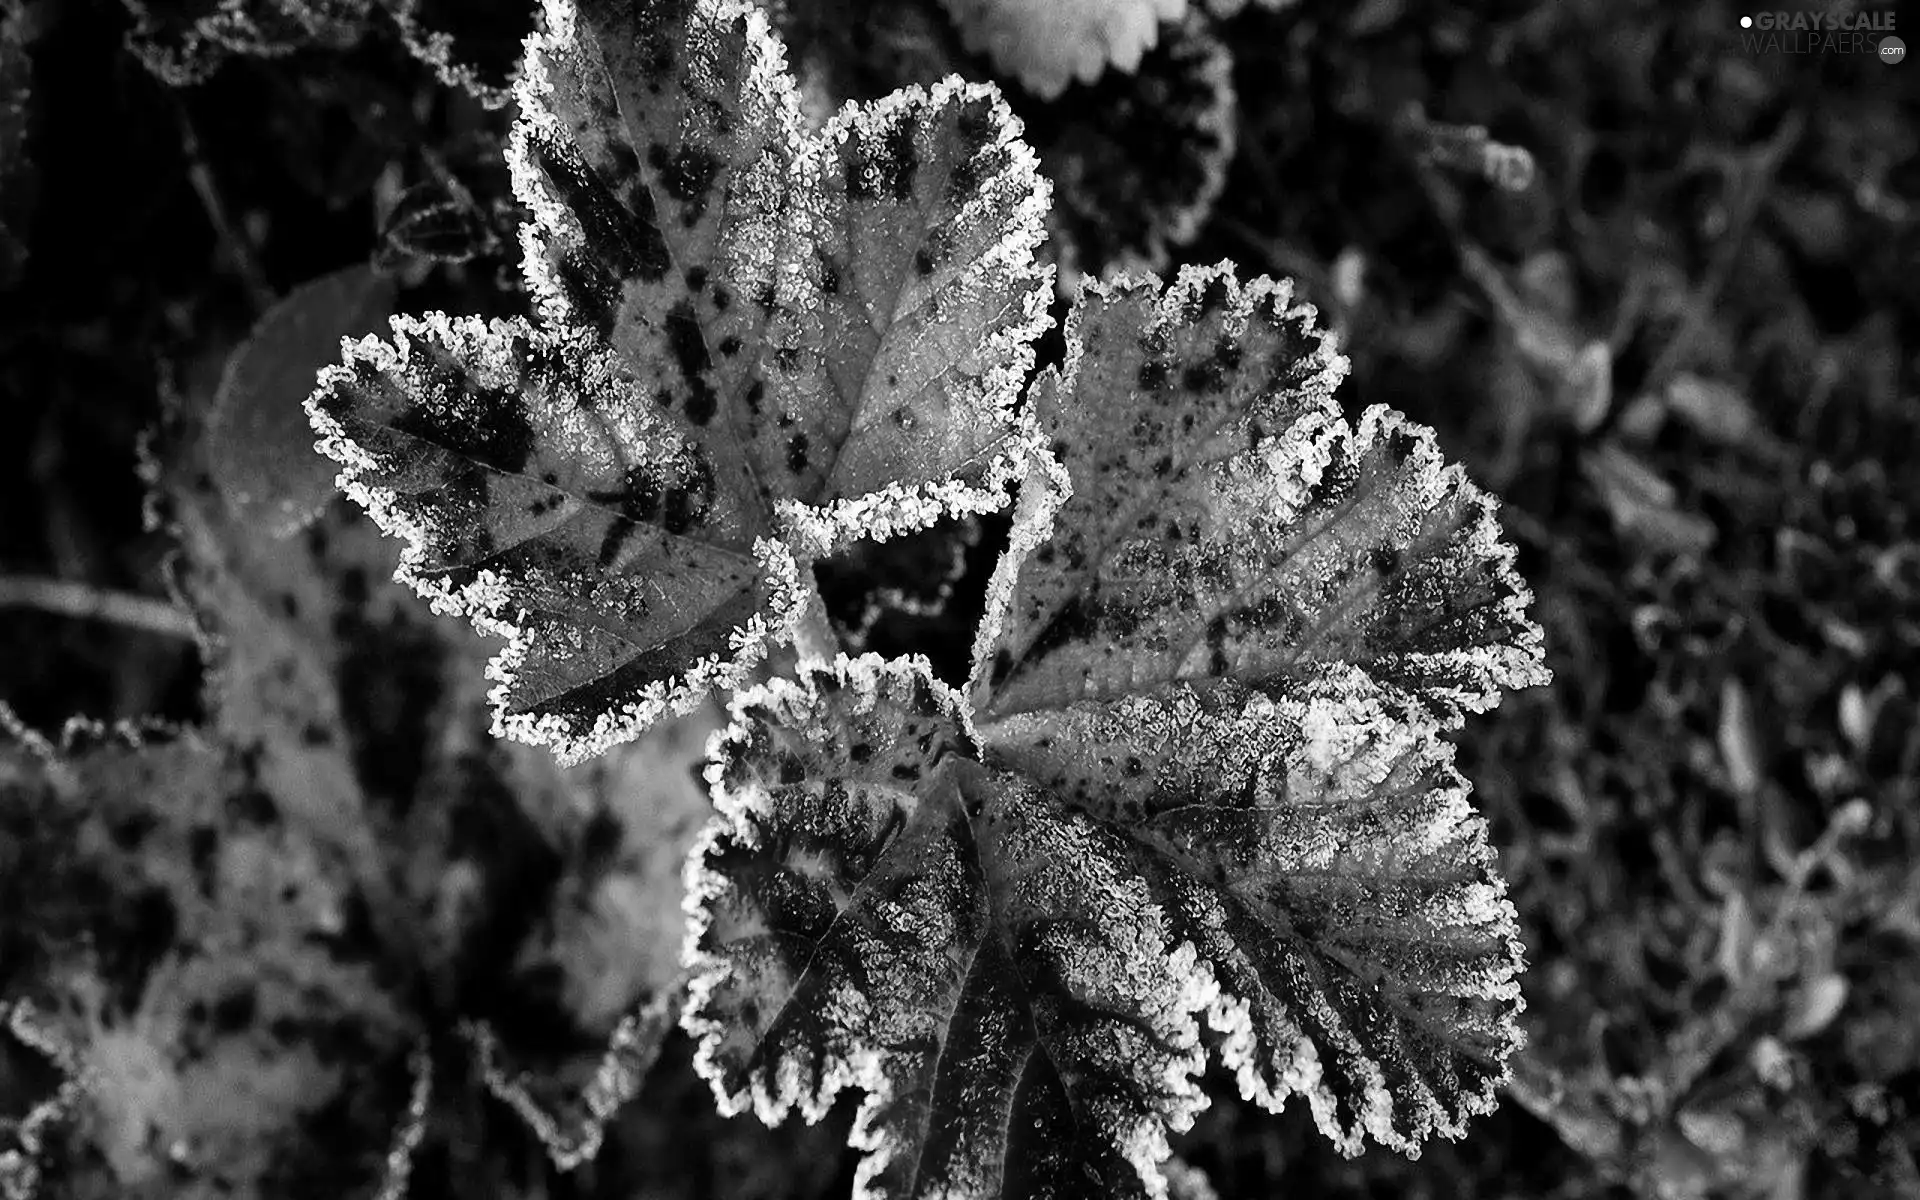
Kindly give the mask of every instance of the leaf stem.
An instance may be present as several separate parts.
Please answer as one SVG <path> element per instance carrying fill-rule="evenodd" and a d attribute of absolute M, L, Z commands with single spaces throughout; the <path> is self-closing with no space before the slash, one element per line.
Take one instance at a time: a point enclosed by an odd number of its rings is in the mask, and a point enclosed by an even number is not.
<path fill-rule="evenodd" d="M 188 178 L 205 211 L 209 221 L 256 312 L 264 312 L 273 305 L 276 294 L 239 227 L 233 221 L 221 196 L 194 126 L 183 105 L 175 104 L 175 115 L 180 131 Z"/>
<path fill-rule="evenodd" d="M 797 657 L 802 661 L 833 662 L 841 652 L 843 648 L 830 620 L 818 588 L 810 584 L 794 632 L 794 646 Z"/>
<path fill-rule="evenodd" d="M 191 640 L 197 636 L 191 617 L 168 601 L 136 594 L 110 591 L 79 581 L 0 575 L 0 608 L 25 608 L 77 618 L 99 620 L 156 634 Z"/>

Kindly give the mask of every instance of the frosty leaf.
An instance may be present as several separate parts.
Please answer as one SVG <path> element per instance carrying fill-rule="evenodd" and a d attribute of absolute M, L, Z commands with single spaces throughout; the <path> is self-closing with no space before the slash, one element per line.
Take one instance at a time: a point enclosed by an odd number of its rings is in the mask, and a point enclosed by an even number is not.
<path fill-rule="evenodd" d="M 1186 270 L 1165 294 L 1152 276 L 1089 289 L 1069 321 L 1067 366 L 1041 375 L 1029 395 L 1063 465 L 1044 464 L 1031 476 L 1008 556 L 997 571 L 975 650 L 974 694 L 984 720 L 1081 701 L 1160 693 L 1173 684 L 1232 682 L 1268 691 L 1348 662 L 1424 703 L 1447 725 L 1496 701 L 1501 689 L 1543 681 L 1539 630 L 1525 617 L 1526 592 L 1497 533 L 1492 501 L 1442 460 L 1430 432 L 1376 408 L 1350 429 L 1329 398 L 1345 366 L 1312 325 L 1313 309 L 1291 303 L 1290 286 L 1261 279 L 1242 287 L 1225 267 Z"/>
<path fill-rule="evenodd" d="M 1356 668 L 1347 667 L 1277 700 L 1228 692 L 1205 698 L 1183 687 L 1164 699 L 1135 699 L 1011 717 L 986 736 L 999 755 L 1078 807 L 1130 831 L 1175 935 L 1196 947 L 1222 991 L 1208 1015 L 1245 1093 L 1276 1112 L 1291 1093 L 1304 1093 L 1323 1132 L 1347 1153 L 1359 1152 L 1363 1135 L 1411 1151 L 1433 1130 L 1459 1137 L 1465 1116 L 1488 1110 L 1518 1034 L 1520 950 L 1514 913 L 1493 870 L 1493 855 L 1448 748 L 1428 720 L 1398 712 Z"/>
<path fill-rule="evenodd" d="M 1203 1103 L 1192 1080 L 1201 1063 L 1194 1015 L 1205 1003 L 1189 950 L 1176 950 L 1121 837 L 1017 776 L 987 770 L 977 759 L 955 696 L 917 665 L 866 657 L 810 672 L 799 685 L 779 681 L 740 700 L 737 721 L 710 770 L 725 816 L 689 869 L 694 913 L 688 952 L 697 972 L 685 1024 L 702 1039 L 699 1064 L 729 1112 L 750 1104 L 771 1123 L 795 1108 L 816 1119 L 845 1085 L 866 1090 L 852 1141 L 869 1152 L 856 1176 L 858 1197 L 1041 1195 L 1103 1197 L 1165 1195 L 1156 1166 L 1167 1155 L 1166 1129 L 1183 1129 Z"/>
<path fill-rule="evenodd" d="M 971 50 L 991 56 L 998 66 L 1043 98 L 1055 98 L 1073 80 L 1090 84 L 1110 65 L 1130 72 L 1138 66 L 1142 53 L 1155 44 L 1160 22 L 1179 19 L 1186 12 L 1186 0 L 945 0 Z"/>
<path fill-rule="evenodd" d="M 842 660 L 746 695 L 710 769 L 723 816 L 691 866 L 693 990 L 686 1025 L 703 1040 L 700 1063 L 723 1101 L 777 1120 L 793 1107 L 814 1116 L 847 1084 L 869 1093 L 856 1127 L 865 1196 L 1164 1195 L 1165 1131 L 1182 1129 L 1201 1104 L 1192 1079 L 1201 1064 L 1189 1022 L 1204 1014 L 1246 1093 L 1274 1109 L 1299 1092 L 1336 1145 L 1357 1153 L 1363 1135 L 1411 1152 L 1434 1130 L 1457 1136 L 1467 1115 L 1487 1110 L 1517 1035 L 1519 944 L 1479 817 L 1430 721 L 1394 709 L 1355 667 L 1282 699 L 1190 691 L 1010 718 L 982 745 L 968 732 L 961 702 L 914 662 Z"/>
<path fill-rule="evenodd" d="M 626 737 L 666 710 L 687 711 L 714 685 L 732 685 L 792 623 L 803 597 L 796 564 L 861 535 L 883 537 L 1000 504 L 1016 434 L 1010 407 L 1044 317 L 1046 273 L 1032 262 L 1047 196 L 1010 113 L 991 91 L 950 83 L 844 112 L 816 137 L 804 138 L 779 49 L 756 10 L 715 0 L 553 6 L 529 54 L 511 155 L 517 191 L 537 216 L 523 231 L 527 269 L 545 324 L 396 319 L 391 342 L 364 341 L 325 376 L 308 409 L 349 490 L 387 530 L 410 541 L 402 574 L 440 607 L 513 639 L 494 666 L 499 731 L 577 760 Z"/>

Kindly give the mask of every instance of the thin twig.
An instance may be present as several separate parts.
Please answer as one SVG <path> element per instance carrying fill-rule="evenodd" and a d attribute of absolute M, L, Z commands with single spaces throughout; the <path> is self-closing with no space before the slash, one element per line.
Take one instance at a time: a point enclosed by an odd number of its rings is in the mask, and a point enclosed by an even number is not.
<path fill-rule="evenodd" d="M 187 162 L 188 177 L 233 267 L 256 310 L 263 312 L 274 304 L 276 296 L 257 260 L 232 219 L 220 194 L 194 127 L 184 107 L 175 102 L 175 113 Z"/>
<path fill-rule="evenodd" d="M 1684 319 L 1644 378 L 1641 391 L 1658 394 L 1685 363 L 1687 355 L 1732 272 L 1752 224 L 1778 170 L 1804 131 L 1805 114 L 1796 108 L 1787 115 L 1778 131 L 1754 156 L 1742 189 L 1733 202 L 1731 218 L 1710 266 L 1686 303 Z"/>
<path fill-rule="evenodd" d="M 111 591 L 76 581 L 32 577 L 0 575 L 0 608 L 24 608 L 82 619 L 98 620 L 161 635 L 191 640 L 197 635 L 191 617 L 168 601 L 136 594 Z"/>

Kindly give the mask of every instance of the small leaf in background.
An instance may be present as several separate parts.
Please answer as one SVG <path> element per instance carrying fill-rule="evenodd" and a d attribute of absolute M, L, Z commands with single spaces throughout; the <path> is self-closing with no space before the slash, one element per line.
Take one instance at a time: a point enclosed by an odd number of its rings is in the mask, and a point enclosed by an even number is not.
<path fill-rule="evenodd" d="M 374 1180 L 387 1129 L 377 1103 L 348 1101 L 371 1094 L 380 1058 L 412 1040 L 411 1022 L 378 980 L 378 965 L 351 925 L 357 893 L 349 861 L 324 833 L 262 795 L 248 762 L 196 736 L 147 727 L 71 725 L 57 746 L 28 737 L 1 711 L 0 756 L 0 814 L 31 812 L 56 835 L 42 852 L 6 864 L 6 874 L 31 902 L 8 911 L 16 936 L 53 933 L 0 964 L 0 992 L 32 1001 L 73 1055 L 86 1089 L 64 1158 L 64 1182 L 77 1195 L 218 1195 L 265 1200 L 260 1187 L 276 1167 L 315 1152 L 314 1123 L 331 1110 L 350 1145 L 358 1135 L 367 1151 L 329 1163 L 331 1181 L 346 1190 Z M 355 1053 L 343 1056 L 334 1029 L 353 1029 Z"/>
<path fill-rule="evenodd" d="M 381 225 L 381 265 L 396 265 L 408 258 L 439 263 L 460 263 L 492 250 L 496 242 L 486 216 L 470 198 L 460 197 L 437 185 L 421 185 L 404 192 Z"/>
<path fill-rule="evenodd" d="M 1849 992 L 1849 986 L 1845 977 L 1835 971 L 1806 977 L 1790 996 L 1786 1018 L 1781 1029 L 1781 1036 L 1790 1042 L 1817 1035 L 1826 1029 L 1839 1014 L 1846 1002 Z"/>
<path fill-rule="evenodd" d="M 1604 420 L 1612 404 L 1612 379 L 1613 355 L 1607 342 L 1597 339 L 1588 342 L 1575 357 L 1565 374 L 1563 387 L 1558 400 L 1569 422 L 1578 432 L 1591 433 Z"/>
<path fill-rule="evenodd" d="M 1407 141 L 1420 160 L 1446 169 L 1479 175 L 1495 186 L 1508 191 L 1524 191 L 1532 185 L 1536 170 L 1532 156 L 1526 149 L 1507 145 L 1493 140 L 1485 126 L 1447 124 L 1429 119 L 1422 106 L 1415 102 L 1403 109 L 1395 123 L 1395 132 Z"/>
<path fill-rule="evenodd" d="M 1722 761 L 1735 791 L 1746 798 L 1755 795 L 1766 777 L 1755 733 L 1753 716 L 1745 688 L 1736 679 L 1728 678 L 1722 684 L 1717 739 Z"/>
<path fill-rule="evenodd" d="M 1762 434 L 1761 423 L 1744 392 L 1731 384 L 1683 372 L 1674 378 L 1666 390 L 1666 409 L 1703 438 L 1716 445 L 1735 447 L 1753 444 Z"/>
<path fill-rule="evenodd" d="M 1588 450 L 1580 459 L 1581 472 L 1598 493 L 1618 532 L 1659 553 L 1696 559 L 1715 543 L 1718 531 L 1707 517 L 1678 510 L 1678 491 L 1632 451 L 1610 440 Z"/>
<path fill-rule="evenodd" d="M 1751 907 L 1744 892 L 1735 890 L 1729 892 L 1722 904 L 1721 919 L 1715 961 L 1723 978 L 1734 987 L 1744 986 L 1751 976 L 1759 934 Z"/>
<path fill-rule="evenodd" d="M 970 49 L 990 57 L 1001 71 L 1020 80 L 1026 88 L 1044 99 L 1056 98 L 1071 82 L 1092 83 L 1111 66 L 1128 73 L 1136 69 L 1143 53 L 1156 43 L 1160 24 L 1184 17 L 1188 0 L 944 0 Z"/>
<path fill-rule="evenodd" d="M 335 493 L 336 465 L 314 451 L 315 438 L 303 406 L 321 369 L 338 359 L 342 338 L 356 338 L 384 324 L 397 294 L 394 283 L 368 266 L 356 265 L 304 283 L 279 301 L 259 321 L 229 359 L 209 414 L 209 466 L 224 495 L 243 519 L 261 522 L 279 534 L 289 534 L 309 522 Z"/>
<path fill-rule="evenodd" d="M 665 722 L 585 766 L 567 770 L 541 749 L 493 740 L 482 668 L 490 650 L 474 630 L 433 617 L 425 602 L 391 578 L 399 548 L 338 498 L 304 532 L 284 539 L 233 510 L 207 478 L 207 437 L 184 403 L 149 445 L 150 514 L 178 543 L 171 579 L 204 637 L 209 732 L 242 764 L 251 804 L 326 849 L 355 893 L 345 907 L 370 915 L 355 945 L 386 964 L 383 995 L 410 1019 L 468 1022 L 483 1033 L 487 1057 L 474 1079 L 512 1097 L 492 1138 L 553 1139 L 556 1157 L 579 1157 L 598 1145 L 604 1121 L 637 1084 L 652 1056 L 644 1010 L 679 989 L 684 856 L 711 810 L 696 770 L 717 713 Z M 473 1138 L 455 1088 L 444 1088 L 434 1137 Z M 371 1054 L 353 1066 L 382 1078 L 398 1072 L 394 1056 Z M 163 1029 L 159 1053 L 175 1052 Z"/>

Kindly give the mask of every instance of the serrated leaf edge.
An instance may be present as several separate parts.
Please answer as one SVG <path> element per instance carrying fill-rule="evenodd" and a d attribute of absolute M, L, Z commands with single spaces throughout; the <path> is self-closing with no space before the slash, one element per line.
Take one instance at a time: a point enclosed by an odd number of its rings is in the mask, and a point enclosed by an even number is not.
<path fill-rule="evenodd" d="M 470 582 L 457 587 L 421 573 L 430 533 L 393 505 L 393 490 L 362 483 L 358 473 L 378 469 L 378 464 L 318 402 L 333 387 L 352 383 L 354 366 L 364 363 L 384 372 L 404 369 L 415 337 L 463 348 L 497 342 L 509 329 L 528 327 L 522 319 L 487 323 L 476 317 L 452 318 L 440 312 L 390 317 L 392 341 L 371 335 L 358 340 L 342 339 L 342 360 L 322 369 L 305 409 L 319 437 L 318 450 L 343 465 L 335 483 L 388 534 L 404 544 L 393 578 L 425 599 L 436 614 L 465 618 L 481 631 L 508 640 L 488 663 L 485 675 L 497 685 L 488 692 L 495 736 L 549 748 L 561 767 L 576 765 L 632 738 L 661 717 L 692 713 L 714 689 L 730 689 L 744 682 L 773 645 L 791 636 L 806 602 L 807 590 L 793 553 L 777 539 L 756 538 L 752 551 L 768 588 L 771 617 L 758 611 L 729 635 L 729 657 L 709 654 L 676 676 L 652 682 L 620 708 L 600 713 L 585 734 L 571 735 L 558 715 L 509 714 L 511 685 L 532 644 L 532 636 L 511 609 L 510 588 L 496 572 L 484 569 Z M 551 332 L 584 355 L 594 369 L 589 384 L 618 376 L 622 370 L 612 351 L 576 328 Z"/>

